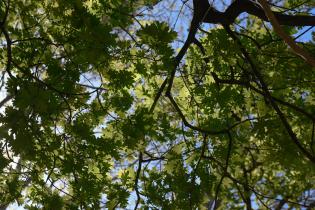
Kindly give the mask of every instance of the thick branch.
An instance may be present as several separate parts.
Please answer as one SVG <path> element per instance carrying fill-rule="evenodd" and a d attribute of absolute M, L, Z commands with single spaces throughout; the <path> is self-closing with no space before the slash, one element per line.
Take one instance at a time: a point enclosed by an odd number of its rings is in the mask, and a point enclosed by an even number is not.
<path fill-rule="evenodd" d="M 314 67 L 315 67 L 315 58 L 312 56 L 306 51 L 295 43 L 295 41 L 288 35 L 287 35 L 281 27 L 276 17 L 272 11 L 271 10 L 266 0 L 259 0 L 259 1 L 263 8 L 265 13 L 273 27 L 275 32 L 287 43 L 294 52 L 296 54 L 302 58 L 308 63 Z M 315 24 L 315 19 L 314 22 Z"/>
<path fill-rule="evenodd" d="M 175 76 L 176 70 L 181 61 L 185 55 L 190 45 L 194 42 L 196 33 L 197 33 L 200 23 L 203 22 L 209 13 L 211 8 L 207 0 L 194 0 L 193 2 L 194 8 L 194 12 L 190 27 L 188 36 L 183 46 L 178 54 L 175 59 L 175 62 L 174 67 L 169 77 L 169 80 L 166 92 L 166 96 L 170 94 L 173 83 L 174 78 Z"/>
<path fill-rule="evenodd" d="M 225 12 L 218 11 L 213 8 L 210 9 L 206 17 L 203 22 L 218 24 L 228 25 L 232 24 L 239 15 L 245 12 L 249 14 L 253 15 L 265 21 L 269 21 L 263 10 L 260 6 L 253 1 L 249 0 L 236 0 L 227 8 Z M 278 12 L 273 12 L 275 16 L 281 25 L 296 26 L 315 26 L 315 16 L 297 15 L 295 16 L 283 14 Z"/>
<path fill-rule="evenodd" d="M 0 27 L 3 27 L 7 19 L 9 12 L 10 4 L 10 0 L 8 0 L 7 3 L 4 2 L 5 6 L 6 5 L 6 9 L 4 13 L 4 16 L 0 23 Z"/>
<path fill-rule="evenodd" d="M 3 32 L 6 42 L 7 48 L 6 46 L 7 50 L 7 60 L 6 67 L 5 71 L 7 72 L 10 77 L 10 78 L 14 79 L 14 77 L 11 73 L 12 59 L 12 42 L 9 35 L 8 31 L 5 29 L 3 25 L 1 27 L 1 31 Z"/>

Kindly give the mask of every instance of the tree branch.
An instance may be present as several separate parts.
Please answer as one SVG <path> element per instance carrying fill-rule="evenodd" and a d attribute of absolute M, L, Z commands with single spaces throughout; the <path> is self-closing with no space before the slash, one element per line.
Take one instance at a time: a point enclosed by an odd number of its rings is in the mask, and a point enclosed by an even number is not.
<path fill-rule="evenodd" d="M 153 113 L 154 110 L 158 101 L 161 96 L 164 89 L 167 83 L 167 79 L 166 77 L 159 89 L 157 93 L 153 102 L 153 103 L 150 108 L 149 113 Z"/>
<path fill-rule="evenodd" d="M 211 72 L 211 75 L 214 79 L 216 83 L 221 84 L 229 84 L 233 85 L 233 84 L 242 86 L 253 90 L 257 93 L 262 94 L 260 95 L 264 96 L 264 92 L 261 90 L 252 85 L 248 82 L 237 80 L 232 77 L 232 79 L 223 79 L 219 78 L 215 72 Z M 280 104 L 287 107 L 292 109 L 299 113 L 303 114 L 314 122 L 315 122 L 315 117 L 314 115 L 299 107 L 295 105 L 278 98 L 271 96 L 273 100 L 274 100 Z M 203 56 L 204 54 L 205 57 L 206 54 L 205 50 L 202 44 L 196 39 L 195 38 L 194 43 L 200 50 Z M 206 56 L 203 61 L 207 64 L 210 62 L 208 58 Z"/>
<path fill-rule="evenodd" d="M 229 141 L 228 142 L 227 155 L 224 168 L 224 171 L 218 185 L 217 186 L 215 194 L 215 200 L 214 198 L 215 203 L 214 205 L 214 209 L 217 209 L 218 207 L 219 202 L 218 201 L 218 197 L 221 186 L 224 179 L 228 173 L 229 160 L 230 160 L 232 148 L 232 137 L 230 132 L 228 131 L 227 133 Z"/>
<path fill-rule="evenodd" d="M 137 209 L 140 202 L 140 198 L 141 199 L 139 190 L 138 185 L 140 174 L 142 166 L 142 152 L 139 152 L 138 168 L 137 171 L 135 179 L 134 189 L 135 189 L 137 197 L 136 204 L 134 208 L 135 210 Z"/>
<path fill-rule="evenodd" d="M 8 101 L 12 99 L 14 97 L 11 95 L 7 95 L 0 103 L 0 108 L 5 105 Z"/>
<path fill-rule="evenodd" d="M 302 48 L 296 44 L 294 40 L 288 35 L 287 35 L 281 27 L 276 17 L 272 11 L 271 10 L 266 0 L 259 0 L 260 3 L 265 13 L 273 27 L 275 32 L 280 36 L 293 51 L 296 54 L 306 61 L 309 64 L 314 67 L 315 67 L 315 58 L 310 54 Z M 314 22 L 315 24 L 315 19 Z"/>
<path fill-rule="evenodd" d="M 213 8 L 210 9 L 204 21 L 204 22 L 209 23 L 218 24 L 229 25 L 233 24 L 235 20 L 240 14 L 245 12 L 249 14 L 253 15 L 265 21 L 269 21 L 262 8 L 257 4 L 253 1 L 249 0 L 236 0 L 227 8 L 225 12 L 220 12 Z M 275 16 L 281 25 L 296 26 L 315 26 L 315 16 L 297 15 L 295 16 L 283 14 L 278 12 L 273 12 Z"/>
<path fill-rule="evenodd" d="M 260 83 L 264 93 L 264 97 L 269 101 L 274 110 L 275 110 L 292 141 L 297 146 L 304 156 L 308 158 L 311 162 L 315 164 L 315 158 L 309 151 L 305 149 L 293 131 L 290 125 L 285 116 L 276 103 L 270 93 L 266 84 L 263 79 L 263 77 L 246 50 L 243 46 L 241 42 L 238 38 L 233 32 L 230 28 L 230 27 L 225 25 L 224 27 L 230 36 L 239 46 L 241 51 L 245 58 L 249 63 L 254 74 L 256 76 Z"/>

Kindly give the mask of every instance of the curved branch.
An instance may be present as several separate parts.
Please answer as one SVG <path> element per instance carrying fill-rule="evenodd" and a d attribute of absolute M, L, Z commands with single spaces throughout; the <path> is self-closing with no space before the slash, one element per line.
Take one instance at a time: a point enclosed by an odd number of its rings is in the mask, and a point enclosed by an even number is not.
<path fill-rule="evenodd" d="M 228 172 L 229 161 L 231 156 L 232 146 L 233 145 L 231 133 L 228 131 L 227 133 L 229 141 L 228 142 L 227 155 L 224 168 L 224 174 L 222 174 L 221 178 L 218 185 L 217 184 L 215 195 L 215 200 L 214 198 L 215 204 L 214 209 L 217 209 L 218 207 L 219 202 L 218 201 L 219 192 L 223 181 L 226 176 L 226 175 Z"/>
<path fill-rule="evenodd" d="M 257 78 L 260 82 L 264 93 L 264 97 L 268 100 L 273 108 L 277 114 L 288 134 L 293 143 L 297 146 L 302 154 L 314 164 L 315 164 L 315 156 L 312 155 L 309 151 L 305 149 L 303 145 L 297 137 L 288 121 L 286 117 L 277 104 L 269 91 L 268 87 L 263 78 L 259 70 L 256 66 L 246 50 L 243 46 L 241 42 L 238 38 L 230 28 L 230 27 L 225 25 L 224 27 L 227 32 L 232 39 L 237 43 L 243 55 L 250 65 L 252 71 Z"/>
<path fill-rule="evenodd" d="M 265 21 L 269 21 L 267 16 L 265 14 L 263 9 L 257 4 L 253 1 L 249 0 L 236 0 L 227 8 L 225 12 L 220 12 L 213 8 L 212 7 L 203 22 L 210 23 L 228 25 L 232 24 L 239 15 L 245 12 L 249 14 L 253 15 Z M 315 16 L 297 15 L 295 16 L 283 14 L 278 12 L 273 12 L 277 19 L 281 25 L 296 26 L 315 26 Z"/>
<path fill-rule="evenodd" d="M 266 0 L 259 0 L 260 4 L 261 4 L 266 15 L 270 21 L 271 25 L 273 26 L 274 30 L 287 44 L 294 52 L 296 54 L 299 56 L 312 66 L 315 67 L 315 58 L 312 56 L 306 51 L 295 43 L 295 41 L 288 35 L 287 35 L 281 27 L 276 17 L 272 11 L 271 10 Z M 315 24 L 315 19 L 314 22 Z"/>
<path fill-rule="evenodd" d="M 216 83 L 220 84 L 224 84 L 239 85 L 244 87 L 249 88 L 253 90 L 263 96 L 264 96 L 264 92 L 261 90 L 252 85 L 248 82 L 241 81 L 237 80 L 232 77 L 232 79 L 223 79 L 219 78 L 215 72 L 210 72 Z M 314 115 L 299 107 L 295 105 L 283 100 L 278 98 L 271 95 L 272 99 L 282 105 L 292 109 L 293 110 L 302 114 L 303 114 L 311 120 L 313 121 L 311 122 L 315 122 L 315 117 Z M 205 57 L 206 54 L 205 50 L 201 42 L 198 42 L 200 41 L 196 39 L 195 38 L 194 43 L 200 50 L 203 56 L 204 54 Z M 206 56 L 203 61 L 207 64 L 210 62 L 208 58 Z"/>
<path fill-rule="evenodd" d="M 207 16 L 210 12 L 211 8 L 207 0 L 195 0 L 193 1 L 194 11 L 193 16 L 190 27 L 188 36 L 183 46 L 175 58 L 175 61 L 173 69 L 171 73 L 170 72 L 169 80 L 166 92 L 166 97 L 170 94 L 173 83 L 174 78 L 175 76 L 176 70 L 181 61 L 185 55 L 190 45 L 194 42 L 195 36 L 198 30 L 200 23 L 204 22 Z"/>
<path fill-rule="evenodd" d="M 179 107 L 174 99 L 171 94 L 168 94 L 167 96 L 171 102 L 176 111 L 180 116 L 185 126 L 186 126 L 192 129 L 193 130 L 195 130 L 205 134 L 214 135 L 223 134 L 227 132 L 228 131 L 227 129 L 217 130 L 210 130 L 198 127 L 195 126 L 189 123 L 186 119 L 186 118 Z"/>

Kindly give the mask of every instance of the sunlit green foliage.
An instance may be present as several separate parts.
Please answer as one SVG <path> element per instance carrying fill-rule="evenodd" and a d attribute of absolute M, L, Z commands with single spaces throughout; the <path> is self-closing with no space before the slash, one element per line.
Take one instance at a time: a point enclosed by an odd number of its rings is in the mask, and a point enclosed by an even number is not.
<path fill-rule="evenodd" d="M 176 63 L 178 49 L 174 45 L 179 35 L 165 20 L 158 19 L 152 20 L 143 10 L 151 10 L 160 6 L 156 0 L 42 0 L 2 0 L 0 18 L 0 66 L 3 77 L 1 83 L 0 144 L 1 152 L 0 157 L 0 208 L 14 203 L 28 209 L 128 209 L 132 208 L 151 209 L 205 209 L 215 202 L 220 209 L 262 209 L 282 207 L 306 208 L 315 204 L 315 162 L 306 156 L 293 140 L 272 102 L 278 106 L 301 145 L 311 156 L 315 157 L 314 123 L 315 119 L 315 70 L 299 57 L 274 33 L 269 25 L 258 17 L 246 16 L 244 20 L 238 19 L 231 25 L 235 38 L 223 26 L 206 27 L 200 24 L 197 43 L 191 44 L 180 64 Z M 296 8 L 294 14 L 309 14 L 313 4 L 309 2 L 288 0 L 276 3 L 287 8 Z M 308 33 L 306 41 L 299 44 L 315 56 L 314 38 Z M 306 28 L 284 26 L 285 31 L 293 37 L 303 32 Z M 172 87 L 168 84 L 174 67 L 176 71 Z M 261 74 L 261 78 L 251 71 L 254 65 Z M 244 55 L 243 47 L 253 61 L 252 65 Z M 170 101 L 170 95 L 164 95 L 169 86 L 174 102 Z M 188 1 L 182 6 L 191 8 L 193 3 Z M 263 81 L 268 87 L 268 94 L 263 87 Z M 189 30 L 189 22 L 182 26 Z"/>

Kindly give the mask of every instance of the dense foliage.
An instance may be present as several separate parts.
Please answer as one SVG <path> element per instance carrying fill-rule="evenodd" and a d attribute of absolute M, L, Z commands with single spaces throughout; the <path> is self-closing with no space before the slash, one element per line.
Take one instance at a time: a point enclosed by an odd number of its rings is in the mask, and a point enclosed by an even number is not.
<path fill-rule="evenodd" d="M 294 37 L 294 45 L 311 56 L 307 58 L 275 33 L 275 25 L 270 23 L 266 8 L 255 1 L 245 0 L 226 1 L 182 0 L 1 0 L 0 27 L 1 108 L 0 121 L 0 206 L 2 210 L 12 204 L 22 206 L 27 209 L 177 209 L 281 209 L 286 208 L 305 209 L 315 207 L 315 68 L 310 61 L 315 57 L 315 39 L 310 30 L 315 25 L 314 0 L 269 0 L 269 6 L 285 34 Z"/>

